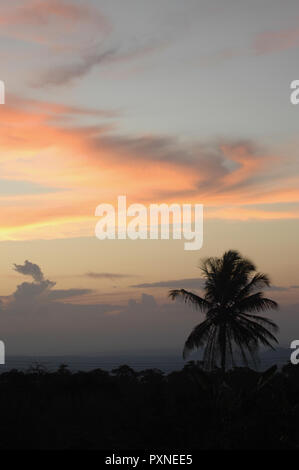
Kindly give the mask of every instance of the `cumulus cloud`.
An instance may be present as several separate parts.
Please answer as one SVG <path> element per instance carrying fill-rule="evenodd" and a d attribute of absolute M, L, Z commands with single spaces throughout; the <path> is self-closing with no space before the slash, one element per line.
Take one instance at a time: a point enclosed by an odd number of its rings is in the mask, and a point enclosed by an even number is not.
<path fill-rule="evenodd" d="M 154 297 L 154 296 L 143 293 L 141 296 L 141 301 L 139 302 L 135 299 L 130 299 L 128 302 L 128 306 L 127 310 L 140 310 L 140 307 L 145 308 L 150 308 L 157 309 L 158 305 Z"/>
<path fill-rule="evenodd" d="M 174 349 L 178 351 L 182 348 L 187 336 L 195 325 L 199 323 L 203 318 L 202 314 L 180 303 L 167 301 L 163 304 L 152 295 L 142 292 L 140 296 L 131 298 L 118 304 L 101 302 L 89 303 L 84 303 L 84 295 L 89 293 L 89 289 L 54 289 L 54 283 L 41 276 L 42 270 L 32 269 L 28 263 L 21 265 L 23 272 L 26 265 L 25 275 L 33 274 L 39 280 L 19 285 L 12 296 L 0 298 L 1 326 L 1 337 L 7 345 L 11 354 L 55 354 L 95 354 L 111 352 L 135 350 Z M 200 285 L 201 279 L 180 279 L 147 284 L 151 286 L 169 288 L 186 286 L 190 288 Z M 80 303 L 74 298 L 81 295 Z M 148 285 L 144 284 L 145 290 Z M 63 301 L 68 298 L 68 302 Z"/>
<path fill-rule="evenodd" d="M 32 277 L 36 282 L 40 283 L 44 280 L 44 276 L 40 268 L 37 264 L 31 263 L 30 261 L 26 260 L 23 265 L 20 265 L 14 264 L 14 270 L 24 275 L 28 275 Z"/>
<path fill-rule="evenodd" d="M 172 303 L 159 305 L 154 296 L 144 293 L 138 298 L 131 298 L 125 303 L 118 305 L 111 303 L 96 303 L 92 304 L 84 303 L 84 295 L 89 293 L 89 289 L 53 289 L 55 283 L 45 279 L 41 270 L 32 268 L 33 263 L 28 262 L 18 266 L 22 274 L 34 276 L 38 281 L 20 284 L 12 295 L 6 298 L 4 303 L 0 298 L 0 305 L 2 332 L 2 336 L 12 354 L 74 354 L 87 353 L 92 354 L 97 352 L 138 349 L 153 349 L 153 345 L 163 348 L 180 347 L 183 338 L 194 321 L 194 312 L 188 310 L 187 318 L 183 316 L 184 306 Z M 82 295 L 80 303 L 62 301 Z"/>
<path fill-rule="evenodd" d="M 34 282 L 24 282 L 18 285 L 11 297 L 11 302 L 7 304 L 8 309 L 12 311 L 16 310 L 19 311 L 26 310 L 26 306 L 30 305 L 34 310 L 38 310 L 42 305 L 44 306 L 56 301 L 69 299 L 73 297 L 78 297 L 90 294 L 94 291 L 90 289 L 75 288 L 67 289 L 53 289 L 56 283 L 45 278 L 41 269 L 38 265 L 26 260 L 23 265 L 14 264 L 14 270 L 21 274 L 32 277 Z"/>
<path fill-rule="evenodd" d="M 35 301 L 37 297 L 46 292 L 53 287 L 55 283 L 48 280 L 43 280 L 43 281 L 32 283 L 25 282 L 17 286 L 16 290 L 13 295 L 14 299 L 19 302 L 23 305 L 23 302 L 31 301 Z"/>

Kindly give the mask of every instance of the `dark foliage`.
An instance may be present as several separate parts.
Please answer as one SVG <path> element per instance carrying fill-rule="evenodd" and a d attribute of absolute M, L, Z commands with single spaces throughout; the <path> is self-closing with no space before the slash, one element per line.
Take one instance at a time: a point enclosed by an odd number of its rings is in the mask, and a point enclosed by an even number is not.
<path fill-rule="evenodd" d="M 0 404 L 1 426 L 0 449 L 166 449 L 290 449 L 299 447 L 299 436 L 297 424 L 299 413 L 299 367 L 288 364 L 279 373 L 275 366 L 262 374 L 248 368 L 236 368 L 227 372 L 224 380 L 220 368 L 210 372 L 203 371 L 200 363 L 190 362 L 181 370 L 165 375 L 159 370 L 154 369 L 137 372 L 124 365 L 110 372 L 99 369 L 88 372 L 71 373 L 64 364 L 55 372 L 48 372 L 38 365 L 25 372 L 14 370 L 0 374 Z"/>

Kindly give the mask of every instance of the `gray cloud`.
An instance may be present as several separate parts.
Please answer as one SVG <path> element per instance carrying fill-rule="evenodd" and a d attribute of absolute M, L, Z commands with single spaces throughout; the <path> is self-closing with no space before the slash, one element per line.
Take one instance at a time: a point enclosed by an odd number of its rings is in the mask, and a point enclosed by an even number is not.
<path fill-rule="evenodd" d="M 93 289 L 91 289 L 90 289 L 70 288 L 72 289 L 56 289 L 49 292 L 48 297 L 49 300 L 56 300 L 67 299 L 73 297 L 81 296 L 93 293 Z"/>
<path fill-rule="evenodd" d="M 192 144 L 183 143 L 178 139 L 166 136 L 144 136 L 136 137 L 103 135 L 101 136 L 90 136 L 90 141 L 95 151 L 100 151 L 109 153 L 111 162 L 117 161 L 121 158 L 130 160 L 130 162 L 135 161 L 137 165 L 142 161 L 149 162 L 170 163 L 179 167 L 194 169 L 205 183 L 199 183 L 193 187 L 183 192 L 183 196 L 195 194 L 201 189 L 210 191 L 219 186 L 219 182 L 228 174 L 234 170 L 230 166 L 230 160 L 223 152 L 221 148 L 222 143 L 218 142 L 203 144 L 196 143 Z M 169 197 L 168 191 L 161 190 L 156 193 L 156 197 L 162 197 L 164 192 L 165 197 Z M 235 142 L 230 145 L 241 145 L 241 142 Z M 250 145 L 247 143 L 242 143 L 242 145 Z M 173 195 L 177 196 L 177 192 Z"/>
<path fill-rule="evenodd" d="M 250 187 L 257 183 L 261 183 L 265 180 L 281 179 L 281 175 L 272 175 L 267 164 L 267 154 L 254 142 L 249 140 L 227 139 L 220 139 L 203 143 L 196 142 L 190 143 L 171 137 L 158 135 L 134 137 L 103 134 L 99 136 L 97 135 L 88 137 L 95 151 L 107 152 L 111 162 L 117 161 L 121 158 L 130 160 L 139 165 L 141 161 L 148 162 L 170 163 L 179 167 L 193 170 L 198 173 L 198 182 L 194 182 L 194 186 L 183 191 L 182 196 L 194 195 L 202 192 L 206 194 L 237 191 L 241 188 Z M 244 171 L 241 178 L 237 178 L 235 183 L 226 184 L 225 178 L 238 172 L 245 167 L 250 159 L 256 162 L 255 168 L 250 172 Z M 182 191 L 169 193 L 164 190 L 156 192 L 157 197 L 163 196 L 167 197 L 171 194 L 178 195 Z"/>
<path fill-rule="evenodd" d="M 116 49 L 109 49 L 107 50 L 96 54 L 86 55 L 87 56 L 82 55 L 78 61 L 54 67 L 44 72 L 36 81 L 32 81 L 32 86 L 37 87 L 66 85 L 70 83 L 74 80 L 84 76 L 92 70 L 96 66 L 104 64 L 116 56 Z"/>
<path fill-rule="evenodd" d="M 20 265 L 14 264 L 14 270 L 24 275 L 28 275 L 32 277 L 36 282 L 41 282 L 44 280 L 44 276 L 40 268 L 37 264 L 32 263 L 27 260 L 26 260 L 23 265 Z"/>
<path fill-rule="evenodd" d="M 155 310 L 158 306 L 158 305 L 155 299 L 152 295 L 150 295 L 143 293 L 141 296 L 141 302 L 138 302 L 138 301 L 134 299 L 130 299 L 128 302 L 128 309 L 134 310 L 135 309 L 139 310 L 140 308 L 140 306 L 145 307 L 154 308 Z"/>
<path fill-rule="evenodd" d="M 136 277 L 136 276 L 128 274 L 116 273 L 109 273 L 105 272 L 99 273 L 93 272 L 89 272 L 84 275 L 90 278 L 97 279 L 105 279 L 114 280 L 127 278 Z"/>
<path fill-rule="evenodd" d="M 124 62 L 130 61 L 148 54 L 152 53 L 162 46 L 162 43 L 153 40 L 147 44 L 135 44 L 127 46 L 104 46 L 101 44 L 87 48 L 83 52 L 78 50 L 79 59 L 73 60 L 64 60 L 63 63 L 54 65 L 50 68 L 42 73 L 38 78 L 31 81 L 31 85 L 34 87 L 58 86 L 70 84 L 75 80 L 83 77 L 90 72 L 95 67 L 113 63 Z"/>
<path fill-rule="evenodd" d="M 129 287 L 140 288 L 174 288 L 197 289 L 203 289 L 205 282 L 205 280 L 201 278 L 185 278 L 181 279 L 171 280 L 148 283 L 135 284 Z M 264 288 L 264 290 L 279 291 L 286 291 L 290 288 L 288 287 L 274 285 L 272 285 L 268 288 Z"/>
<path fill-rule="evenodd" d="M 199 278 L 185 278 L 183 279 L 169 280 L 150 283 L 144 283 L 133 285 L 130 287 L 139 288 L 180 288 L 197 289 L 202 288 L 204 284 L 204 280 Z"/>
<path fill-rule="evenodd" d="M 16 290 L 13 295 L 15 301 L 18 302 L 21 307 L 28 301 L 38 301 L 38 297 L 39 298 L 55 285 L 56 283 L 48 280 L 42 280 L 44 281 L 29 283 L 25 282 L 17 286 Z"/>
<path fill-rule="evenodd" d="M 229 198 L 223 198 L 224 203 L 235 195 L 241 195 L 240 205 L 244 206 L 244 199 L 248 201 L 258 199 L 262 203 L 266 196 L 279 191 L 287 191 L 289 187 L 289 177 L 291 167 L 296 172 L 297 161 L 293 156 L 289 162 L 280 155 L 276 155 L 253 140 L 243 139 L 216 139 L 204 142 L 192 142 L 168 136 L 148 135 L 137 137 L 113 135 L 104 132 L 102 135 L 91 135 L 87 136 L 89 143 L 94 151 L 90 158 L 96 166 L 98 156 L 108 155 L 110 165 L 129 162 L 139 167 L 149 162 L 165 164 L 170 164 L 179 171 L 184 170 L 193 172 L 195 178 L 193 184 L 189 184 L 187 188 L 176 190 L 167 187 L 167 181 L 163 188 L 148 189 L 144 191 L 139 200 L 148 201 L 150 197 L 153 202 L 180 197 L 184 198 L 193 197 L 211 199 L 210 195 L 218 202 L 223 194 Z M 238 203 L 238 199 L 234 199 L 234 205 Z M 248 194 L 245 193 L 244 189 L 248 189 Z M 219 207 L 216 201 L 214 206 Z M 260 205 L 257 201 L 256 206 Z"/>
<path fill-rule="evenodd" d="M 50 354 L 56 355 L 63 354 L 95 354 L 103 352 L 116 352 L 120 350 L 170 348 L 181 349 L 187 335 L 200 317 L 190 309 L 181 304 L 176 303 L 159 305 L 153 296 L 143 293 L 138 299 L 132 298 L 126 304 L 118 305 L 101 303 L 93 304 L 78 304 L 55 301 L 42 304 L 38 310 L 32 310 L 32 304 L 24 305 L 22 310 L 18 310 L 19 315 L 12 315 L 17 312 L 15 304 L 1 311 L 2 338 L 9 347 L 11 354 L 25 354 L 29 355 Z"/>
<path fill-rule="evenodd" d="M 54 354 L 95 354 L 103 352 L 112 352 L 133 350 L 168 349 L 173 348 L 179 350 L 193 327 L 201 321 L 204 316 L 182 304 L 174 302 L 158 303 L 154 296 L 143 292 L 140 297 L 129 299 L 127 303 L 118 305 L 112 303 L 78 304 L 60 301 L 77 295 L 84 295 L 91 292 L 87 289 L 79 289 L 53 290 L 54 283 L 44 279 L 39 282 L 23 283 L 15 290 L 21 295 L 0 298 L 1 322 L 2 338 L 8 346 L 11 354 L 45 355 Z M 190 278 L 192 279 L 180 279 L 144 284 L 145 287 L 177 287 L 196 288 L 202 284 L 202 279 Z M 28 263 L 21 266 L 23 271 L 25 265 L 29 267 Z M 30 274 L 34 270 L 29 268 Z"/>
<path fill-rule="evenodd" d="M 268 288 L 264 288 L 264 290 L 280 291 L 286 291 L 290 288 L 288 287 L 280 286 L 272 285 Z"/>
<path fill-rule="evenodd" d="M 64 299 L 86 295 L 91 293 L 94 291 L 90 289 L 73 288 L 69 289 L 52 289 L 56 284 L 55 282 L 45 279 L 42 270 L 38 265 L 26 260 L 23 265 L 14 264 L 14 270 L 24 275 L 28 275 L 33 278 L 34 282 L 24 282 L 18 285 L 11 297 L 12 301 L 8 307 L 9 309 L 23 311 L 29 303 L 33 310 L 37 310 L 42 306 L 48 305 L 49 303 Z"/>
<path fill-rule="evenodd" d="M 109 351 L 144 348 L 151 349 L 154 341 L 159 348 L 179 347 L 194 322 L 194 313 L 190 310 L 187 316 L 181 314 L 185 307 L 174 303 L 159 305 L 153 296 L 143 293 L 139 299 L 131 298 L 126 304 L 118 305 L 102 303 L 86 304 L 64 303 L 60 300 L 78 295 L 84 295 L 90 293 L 90 289 L 79 289 L 53 290 L 54 282 L 43 279 L 39 282 L 25 283 L 18 286 L 14 294 L 0 300 L 2 337 L 13 354 L 68 354 L 93 353 L 101 351 Z M 28 263 L 20 266 L 24 272 L 24 265 L 31 274 L 33 269 L 28 268 Z M 168 341 L 171 332 L 171 342 Z M 34 273 L 39 272 L 35 267 Z"/>

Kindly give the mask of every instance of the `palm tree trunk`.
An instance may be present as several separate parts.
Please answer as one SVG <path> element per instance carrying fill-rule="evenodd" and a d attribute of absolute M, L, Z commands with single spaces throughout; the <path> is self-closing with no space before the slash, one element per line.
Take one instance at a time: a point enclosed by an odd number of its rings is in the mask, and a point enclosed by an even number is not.
<path fill-rule="evenodd" d="M 221 365 L 222 373 L 225 374 L 226 366 L 226 346 L 224 343 L 224 347 L 221 355 Z"/>
<path fill-rule="evenodd" d="M 226 327 L 225 323 L 221 326 L 220 337 L 221 345 L 220 349 L 221 353 L 221 368 L 223 375 L 225 374 L 226 366 Z"/>

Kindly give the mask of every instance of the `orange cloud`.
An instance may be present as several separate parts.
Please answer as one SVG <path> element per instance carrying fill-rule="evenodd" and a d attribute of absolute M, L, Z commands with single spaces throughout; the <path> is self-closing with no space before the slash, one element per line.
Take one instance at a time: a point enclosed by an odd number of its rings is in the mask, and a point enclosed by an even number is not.
<path fill-rule="evenodd" d="M 101 201 L 116 204 L 117 195 L 127 194 L 128 203 L 139 202 L 146 204 L 161 202 L 202 203 L 206 206 L 206 217 L 241 219 L 252 218 L 298 218 L 298 210 L 286 204 L 299 202 L 299 189 L 297 173 L 290 163 L 284 168 L 285 160 L 257 150 L 256 146 L 248 142 L 217 142 L 206 144 L 187 144 L 166 136 L 119 136 L 114 121 L 107 124 L 107 120 L 118 116 L 110 111 L 89 109 L 11 97 L 6 106 L 0 108 L 2 125 L 0 131 L 0 152 L 1 178 L 9 184 L 12 179 L 15 188 L 18 182 L 29 182 L 50 188 L 50 191 L 33 194 L 20 191 L 12 194 L 2 194 L 0 180 L 1 225 L 0 239 L 58 238 L 93 234 L 95 223 L 94 210 Z M 80 126 L 76 118 L 85 114 L 96 120 L 96 125 Z M 266 204 L 277 203 L 287 205 L 276 210 L 267 210 Z M 280 167 L 282 171 L 282 177 L 276 169 Z"/>

